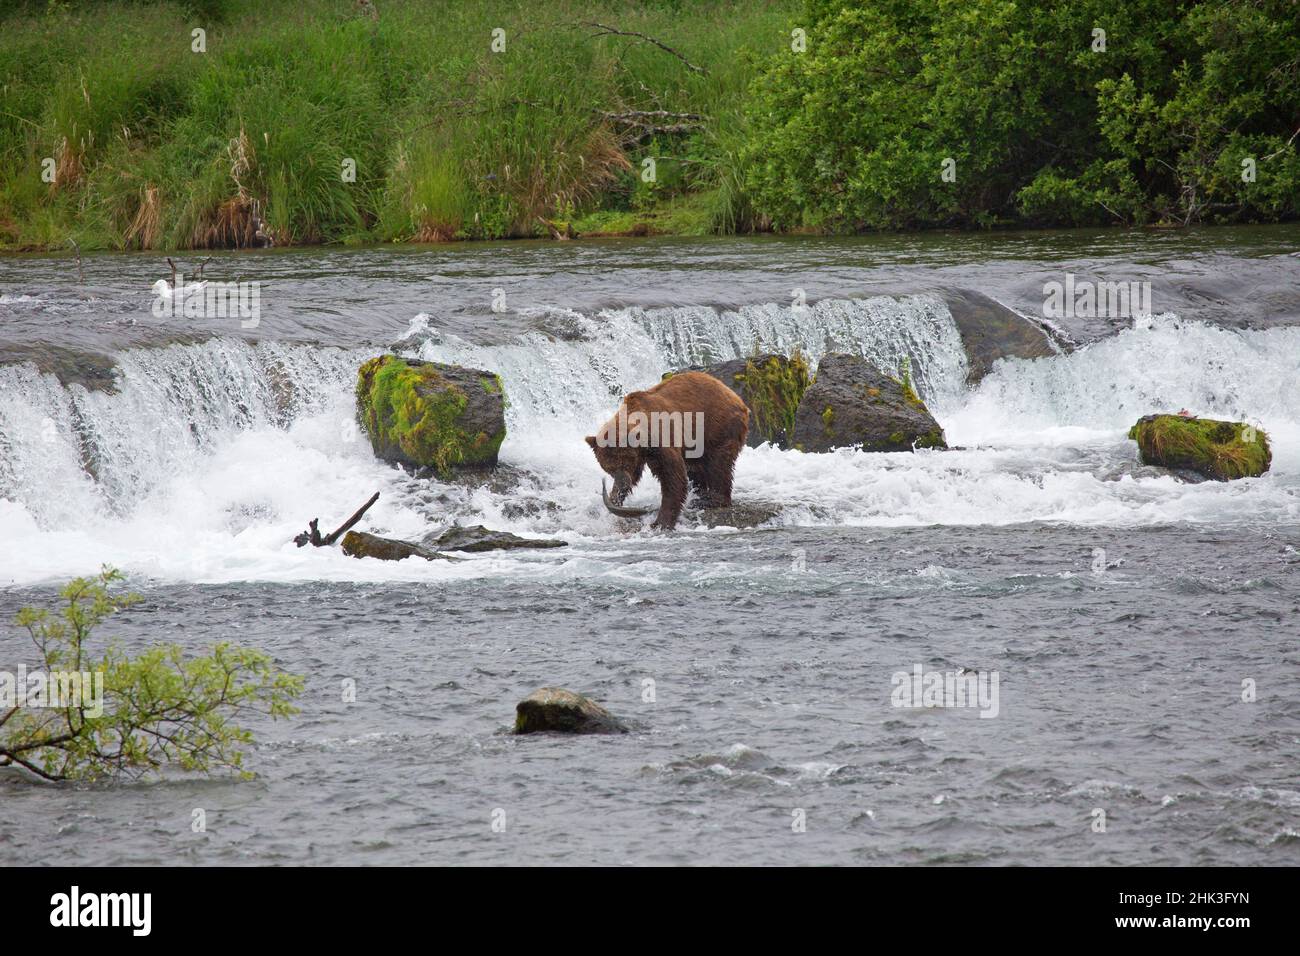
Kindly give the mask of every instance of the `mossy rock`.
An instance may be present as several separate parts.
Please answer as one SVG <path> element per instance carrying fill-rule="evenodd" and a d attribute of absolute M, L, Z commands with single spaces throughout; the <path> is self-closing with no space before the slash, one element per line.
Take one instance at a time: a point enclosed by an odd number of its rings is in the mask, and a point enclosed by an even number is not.
<path fill-rule="evenodd" d="M 1142 417 L 1130 430 L 1127 436 L 1137 442 L 1141 461 L 1145 464 L 1195 472 L 1215 480 L 1226 481 L 1244 477 L 1257 477 L 1265 473 L 1271 465 L 1271 451 L 1266 433 L 1245 423 L 1208 419 L 1171 414 L 1157 414 Z"/>
<path fill-rule="evenodd" d="M 421 544 L 432 549 L 475 553 L 494 550 L 545 549 L 567 546 L 567 542 L 559 539 L 538 539 L 524 538 L 507 532 L 495 531 L 480 525 L 470 526 L 455 526 L 438 533 L 431 533 L 423 538 Z"/>
<path fill-rule="evenodd" d="M 774 353 L 765 353 L 706 366 L 694 366 L 678 371 L 701 371 L 719 380 L 735 391 L 749 408 L 750 415 L 747 445 L 754 448 L 768 441 L 782 448 L 788 447 L 794 428 L 796 411 L 810 381 L 808 365 L 804 357 L 797 351 L 789 357 Z M 671 372 L 662 377 L 669 379 Z"/>
<path fill-rule="evenodd" d="M 627 726 L 599 704 L 584 696 L 562 688 L 544 687 L 534 692 L 516 705 L 515 733 L 554 732 L 580 734 L 603 733 L 624 733 L 628 731 Z"/>
<path fill-rule="evenodd" d="M 457 468 L 494 466 L 505 434 L 505 394 L 500 378 L 493 372 L 385 355 L 365 362 L 360 368 L 357 385 L 358 414 L 378 458 L 415 469 L 428 468 L 444 475 Z"/>
<path fill-rule="evenodd" d="M 365 532 L 350 531 L 342 538 L 341 547 L 343 553 L 356 558 L 371 558 L 396 561 L 412 557 L 419 557 L 428 560 L 451 560 L 433 549 L 416 543 L 383 537 Z"/>
<path fill-rule="evenodd" d="M 806 390 L 796 412 L 792 447 L 807 452 L 823 452 L 839 447 L 859 447 L 867 451 L 910 451 L 916 448 L 947 448 L 942 430 L 912 387 L 909 367 L 900 380 L 887 376 L 863 357 L 839 353 L 830 353 L 822 357 L 814 383 Z"/>

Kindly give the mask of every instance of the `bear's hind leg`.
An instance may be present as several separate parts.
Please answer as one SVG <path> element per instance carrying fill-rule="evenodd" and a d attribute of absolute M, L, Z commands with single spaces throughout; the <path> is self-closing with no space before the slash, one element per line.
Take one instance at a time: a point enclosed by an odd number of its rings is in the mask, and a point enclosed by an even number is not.
<path fill-rule="evenodd" d="M 710 473 L 702 460 L 698 459 L 687 460 L 686 467 L 689 484 L 704 507 L 709 507 L 708 502 L 711 498 Z"/>
<path fill-rule="evenodd" d="M 651 463 L 651 469 L 660 482 L 662 493 L 660 509 L 652 527 L 664 530 L 674 530 L 687 494 L 688 480 L 687 471 L 681 450 L 672 448 L 660 448 L 657 462 Z"/>
<path fill-rule="evenodd" d="M 730 507 L 732 503 L 732 494 L 735 462 L 743 446 L 742 442 L 732 442 L 723 444 L 709 460 L 709 507 Z"/>

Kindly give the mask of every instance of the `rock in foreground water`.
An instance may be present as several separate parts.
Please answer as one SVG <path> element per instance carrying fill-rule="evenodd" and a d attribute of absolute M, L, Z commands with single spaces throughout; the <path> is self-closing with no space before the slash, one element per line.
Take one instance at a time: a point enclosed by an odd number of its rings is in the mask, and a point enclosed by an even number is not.
<path fill-rule="evenodd" d="M 795 419 L 793 447 L 806 452 L 823 452 L 839 447 L 861 446 L 864 451 L 911 451 L 914 447 L 946 448 L 943 431 L 910 385 L 887 376 L 864 358 L 851 354 L 829 353 L 821 359 L 815 380 L 803 395 Z"/>
<path fill-rule="evenodd" d="M 581 734 L 604 733 L 626 733 L 629 729 L 600 705 L 584 696 L 562 688 L 545 687 L 534 692 L 516 705 L 515 733 L 522 734 L 541 732 L 555 732 Z"/>
<path fill-rule="evenodd" d="M 367 361 L 360 367 L 356 391 L 360 418 L 378 458 L 412 468 L 430 468 L 443 475 L 456 468 L 494 466 L 506 433 L 504 416 L 505 398 L 501 381 L 496 373 L 386 355 Z"/>
<path fill-rule="evenodd" d="M 1130 430 L 1127 436 L 1137 442 L 1141 461 L 1145 464 L 1190 471 L 1215 480 L 1224 481 L 1245 477 L 1257 477 L 1265 473 L 1271 465 L 1271 450 L 1265 433 L 1245 423 L 1208 419 L 1172 414 L 1157 414 L 1142 417 Z"/>

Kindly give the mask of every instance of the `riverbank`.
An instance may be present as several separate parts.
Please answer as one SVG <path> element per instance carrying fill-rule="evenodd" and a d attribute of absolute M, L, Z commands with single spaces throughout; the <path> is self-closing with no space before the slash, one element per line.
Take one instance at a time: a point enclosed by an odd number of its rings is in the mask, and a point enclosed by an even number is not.
<path fill-rule="evenodd" d="M 724 234 L 766 231 L 837 234 L 901 229 L 1274 222 L 1300 216 L 1300 154 L 1295 127 L 1300 36 L 1297 7 L 1216 0 L 1136 26 L 1121 1 L 1106 16 L 1010 7 L 979 23 L 945 15 L 937 0 L 920 1 L 913 21 L 874 0 L 854 0 L 841 11 L 789 0 L 679 5 L 580 0 L 533 6 L 494 0 L 439 4 L 345 0 L 110 0 L 92 5 L 22 2 L 0 14 L 0 249 L 12 251 L 205 249 L 525 238 Z M 1110 28 L 1098 51 L 1094 19 Z"/>
<path fill-rule="evenodd" d="M 230 0 L 218 3 L 107 3 L 77 10 L 40 4 L 2 16 L 0 34 L 0 249 L 158 249 L 404 242 L 631 233 L 731 232 L 738 218 L 730 162 L 744 134 L 743 98 L 761 58 L 779 49 L 793 2 L 704 4 L 686 17 L 673 7 L 574 0 L 537 8 L 493 0 L 448 4 L 389 2 L 366 6 L 347 0 Z"/>

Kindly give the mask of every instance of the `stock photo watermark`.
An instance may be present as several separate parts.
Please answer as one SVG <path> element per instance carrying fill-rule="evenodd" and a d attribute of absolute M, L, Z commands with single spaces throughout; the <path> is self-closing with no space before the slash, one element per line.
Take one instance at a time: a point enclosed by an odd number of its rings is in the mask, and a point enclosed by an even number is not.
<path fill-rule="evenodd" d="M 899 671 L 892 674 L 890 699 L 892 707 L 913 709 L 932 708 L 966 708 L 979 709 L 979 718 L 996 718 L 1000 711 L 1000 674 L 996 671 L 975 671 L 963 668 L 953 671 L 926 671 L 920 663 L 913 665 L 911 672 Z"/>
<path fill-rule="evenodd" d="M 88 717 L 97 718 L 104 714 L 104 675 L 102 671 L 52 671 L 28 670 L 25 665 L 19 665 L 16 672 L 0 671 L 0 712 L 18 708 L 53 709 L 79 709 Z"/>
<path fill-rule="evenodd" d="M 627 411 L 626 407 L 621 405 L 613 420 L 600 430 L 595 437 L 595 448 L 682 448 L 684 457 L 692 459 L 699 458 L 704 454 L 704 427 L 705 417 L 703 412 L 659 412 Z"/>
<path fill-rule="evenodd" d="M 187 282 L 183 274 L 178 272 L 172 281 L 158 279 L 153 288 L 155 297 L 151 309 L 154 318 L 219 319 L 239 319 L 241 328 L 254 329 L 260 324 L 261 310 L 261 290 L 259 281 L 229 281 L 207 280 Z"/>
<path fill-rule="evenodd" d="M 1150 282 L 1141 281 L 1121 282 L 1098 282 L 1079 278 L 1068 272 L 1063 281 L 1049 281 L 1043 285 L 1043 316 L 1050 319 L 1073 318 L 1135 318 L 1152 314 Z"/>

